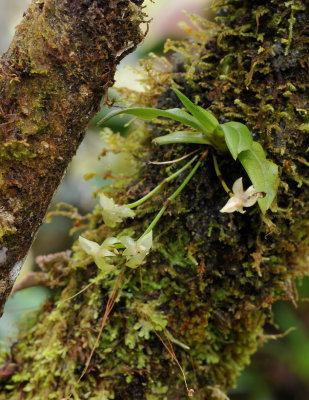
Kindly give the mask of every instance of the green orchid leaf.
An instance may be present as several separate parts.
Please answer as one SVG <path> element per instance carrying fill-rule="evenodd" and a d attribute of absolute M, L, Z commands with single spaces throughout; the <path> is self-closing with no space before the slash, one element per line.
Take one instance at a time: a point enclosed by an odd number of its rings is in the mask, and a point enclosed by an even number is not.
<path fill-rule="evenodd" d="M 199 106 L 198 106 L 193 103 L 182 93 L 176 88 L 172 86 L 172 89 L 178 97 L 179 99 L 186 108 L 200 123 L 203 127 L 202 131 L 205 133 L 212 133 L 216 129 L 219 124 L 218 120 L 213 116 L 213 114 Z"/>
<path fill-rule="evenodd" d="M 99 124 L 102 124 L 106 122 L 111 118 L 117 115 L 123 114 L 127 114 L 132 115 L 145 120 L 151 120 L 158 117 L 162 117 L 169 118 L 175 121 L 180 122 L 185 125 L 190 126 L 199 131 L 203 128 L 201 124 L 195 118 L 185 111 L 177 108 L 165 110 L 156 109 L 152 108 L 143 107 L 141 108 L 131 108 L 119 110 L 114 110 L 108 113 L 103 119 L 99 121 Z"/>
<path fill-rule="evenodd" d="M 278 166 L 267 159 L 264 151 L 262 147 L 259 143 L 254 141 L 250 149 L 241 152 L 238 156 L 238 158 L 245 169 L 256 191 L 266 193 L 266 197 L 257 199 L 263 215 L 269 209 L 276 195 L 279 181 L 278 176 Z"/>
<path fill-rule="evenodd" d="M 243 151 L 248 150 L 251 148 L 253 141 L 251 134 L 248 128 L 244 124 L 234 121 L 229 122 L 220 125 L 224 132 L 225 138 L 226 143 L 230 152 L 236 161 L 238 155 Z"/>
<path fill-rule="evenodd" d="M 185 143 L 206 144 L 210 144 L 210 143 L 205 136 L 201 132 L 183 131 L 176 131 L 164 136 L 160 136 L 160 137 L 154 139 L 153 142 L 161 145 L 165 144 L 178 143 Z"/>

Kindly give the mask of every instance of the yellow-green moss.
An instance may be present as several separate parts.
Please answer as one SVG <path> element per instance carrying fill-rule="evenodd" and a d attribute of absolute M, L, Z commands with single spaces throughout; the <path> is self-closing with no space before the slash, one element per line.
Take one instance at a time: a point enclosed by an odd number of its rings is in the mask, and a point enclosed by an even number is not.
<path fill-rule="evenodd" d="M 293 294 L 293 279 L 308 274 L 308 191 L 306 187 L 308 168 L 303 159 L 308 147 L 308 136 L 302 128 L 307 122 L 305 113 L 296 110 L 306 110 L 308 85 L 304 68 L 309 58 L 305 47 L 308 6 L 300 0 L 292 10 L 290 2 L 271 1 L 259 6 L 248 1 L 231 0 L 224 1 L 216 23 L 208 23 L 198 16 L 192 17 L 197 31 L 187 30 L 193 41 L 168 42 L 168 48 L 179 53 L 169 72 L 154 71 L 150 60 L 146 62 L 146 91 L 144 95 L 129 93 L 127 97 L 145 105 L 157 104 L 161 108 L 177 107 L 178 103 L 170 88 L 169 79 L 173 78 L 182 88 L 186 95 L 206 108 L 210 108 L 222 123 L 232 117 L 244 122 L 250 127 L 255 139 L 267 149 L 268 156 L 280 166 L 280 184 L 276 206 L 264 218 L 256 208 L 245 214 L 224 215 L 218 211 L 227 199 L 216 176 L 211 159 L 207 159 L 155 230 L 154 248 L 139 272 L 126 269 L 121 283 L 127 282 L 118 297 L 83 381 L 78 381 L 97 336 L 108 298 L 120 273 L 120 268 L 104 276 L 76 242 L 71 259 L 46 260 L 51 282 L 55 282 L 53 295 L 36 315 L 36 323 L 23 330 L 12 350 L 12 361 L 20 367 L 4 383 L 0 399 L 27 400 L 62 398 L 72 393 L 74 399 L 82 399 L 175 400 L 186 398 L 187 393 L 182 374 L 155 333 L 172 346 L 197 400 L 212 398 L 234 385 L 236 378 L 257 348 L 265 322 L 271 322 L 271 304 L 277 299 Z M 103 225 L 99 207 L 89 218 L 87 237 L 100 243 L 109 236 L 131 232 L 137 237 L 143 232 L 164 201 L 181 181 L 177 181 L 140 208 L 134 220 L 112 230 Z M 120 204 L 135 200 L 151 190 L 167 173 L 165 166 L 141 165 L 141 176 L 126 190 L 127 180 L 118 182 L 111 192 Z M 125 147 L 142 158 L 166 161 L 193 150 L 194 146 L 151 147 L 149 142 L 137 149 L 134 135 L 126 143 L 116 135 L 114 146 Z M 231 183 L 245 172 L 232 159 L 218 157 L 225 180 Z M 157 122 L 143 128 L 151 139 L 167 129 L 176 129 L 176 125 Z"/>

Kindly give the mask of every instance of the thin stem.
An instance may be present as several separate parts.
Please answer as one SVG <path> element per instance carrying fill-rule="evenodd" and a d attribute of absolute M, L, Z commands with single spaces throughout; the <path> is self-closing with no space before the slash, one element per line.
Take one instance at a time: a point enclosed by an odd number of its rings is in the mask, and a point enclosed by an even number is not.
<path fill-rule="evenodd" d="M 155 226 L 160 219 L 162 215 L 163 215 L 167 208 L 166 204 L 165 206 L 163 206 L 159 212 L 148 227 L 146 231 L 145 231 L 141 237 L 141 238 L 148 234 Z"/>
<path fill-rule="evenodd" d="M 147 314 L 144 314 L 146 318 L 151 325 L 154 332 L 161 342 L 170 355 L 173 360 L 175 361 L 179 368 L 183 376 L 186 389 L 187 389 L 188 397 L 192 397 L 194 392 L 194 390 L 189 388 L 187 383 L 186 376 L 182 367 L 177 357 L 173 348 L 173 346 L 166 332 L 168 331 L 164 330 L 164 332 L 167 338 L 168 344 L 168 345 L 165 343 L 163 339 L 155 329 L 155 328 L 152 323 Z"/>
<path fill-rule="evenodd" d="M 115 303 L 115 299 L 120 282 L 124 274 L 125 268 L 126 267 L 123 267 L 115 282 L 115 284 L 112 293 L 107 302 L 106 308 L 104 313 L 99 331 L 95 343 L 87 360 L 84 368 L 78 380 L 78 384 L 79 383 L 86 373 L 90 364 L 91 360 L 100 340 L 104 327 L 105 326 L 110 313 L 111 312 L 113 308 Z M 126 281 L 125 284 L 127 283 Z"/>
<path fill-rule="evenodd" d="M 200 148 L 193 151 L 192 152 L 181 157 L 173 160 L 167 161 L 161 161 L 163 162 L 155 161 L 147 161 L 147 164 L 161 165 L 172 164 L 177 163 L 189 157 L 199 151 L 200 151 Z"/>
<path fill-rule="evenodd" d="M 169 205 L 181 192 L 191 179 L 203 161 L 206 156 L 208 152 L 208 150 L 206 150 L 195 165 L 182 183 L 174 193 L 168 198 L 159 212 L 148 227 L 141 237 L 141 238 L 148 234 L 156 225 L 159 220 L 166 210 Z"/>
<path fill-rule="evenodd" d="M 85 291 L 90 287 L 95 284 L 97 284 L 97 280 L 96 282 L 95 280 L 91 282 L 79 291 L 73 295 L 61 301 L 58 305 L 58 307 L 63 304 L 63 303 L 72 299 L 79 295 Z M 104 274 L 100 277 L 102 278 L 106 275 L 115 270 L 120 265 L 116 265 L 109 270 L 103 273 Z M 121 248 L 124 247 L 123 245 Z"/>
<path fill-rule="evenodd" d="M 129 208 L 134 208 L 138 206 L 143 203 L 156 193 L 167 183 L 175 178 L 181 173 L 187 169 L 188 169 L 191 164 L 196 160 L 197 156 L 196 154 L 187 164 L 186 164 L 180 169 L 173 174 L 166 178 L 162 181 L 151 191 L 146 195 L 140 199 L 133 203 L 132 203 L 125 205 Z"/>
<path fill-rule="evenodd" d="M 220 181 L 222 186 L 223 186 L 224 190 L 228 193 L 231 198 L 233 195 L 232 191 L 229 189 L 224 180 L 221 174 L 218 164 L 217 159 L 214 153 L 212 153 L 212 156 L 215 170 L 216 174 Z"/>

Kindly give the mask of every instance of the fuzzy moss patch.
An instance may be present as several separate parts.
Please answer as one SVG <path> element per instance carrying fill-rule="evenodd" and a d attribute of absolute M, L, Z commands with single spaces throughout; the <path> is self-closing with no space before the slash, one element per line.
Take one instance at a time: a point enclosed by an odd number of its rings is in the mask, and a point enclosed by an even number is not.
<path fill-rule="evenodd" d="M 75 399 L 86 399 L 179 400 L 188 396 L 182 374 L 161 341 L 173 351 L 185 373 L 189 388 L 194 389 L 194 399 L 222 397 L 255 352 L 263 334 L 264 323 L 272 321 L 271 306 L 276 299 L 295 296 L 294 279 L 308 274 L 308 169 L 304 160 L 308 145 L 308 136 L 302 126 L 307 122 L 305 113 L 298 110 L 306 110 L 308 87 L 305 69 L 308 58 L 305 44 L 307 40 L 308 5 L 301 1 L 293 8 L 289 2 L 271 1 L 257 5 L 246 1 L 231 0 L 218 3 L 216 23 L 209 23 L 198 16 L 192 17 L 197 29 L 193 31 L 185 28 L 191 37 L 190 41 L 168 42 L 167 50 L 177 52 L 168 72 L 166 60 L 164 73 L 146 60 L 146 89 L 145 95 L 130 93 L 126 97 L 140 104 L 168 108 L 180 106 L 177 98 L 169 88 L 169 79 L 173 78 L 181 86 L 184 93 L 205 108 L 212 110 L 221 123 L 234 118 L 249 126 L 255 139 L 267 149 L 268 157 L 280 166 L 280 184 L 276 205 L 264 218 L 256 208 L 244 214 L 225 215 L 218 212 L 226 200 L 209 156 L 156 228 L 154 247 L 140 271 L 125 269 L 119 285 L 121 289 L 83 381 L 77 382 L 96 340 L 108 299 L 121 273 L 121 267 L 107 275 L 102 273 L 76 242 L 70 258 L 46 259 L 44 264 L 54 285 L 53 296 L 34 317 L 35 322 L 24 328 L 9 355 L 1 357 L 19 366 L 2 384 L 1 400 L 64 398 L 72 393 Z M 142 234 L 164 201 L 185 178 L 181 175 L 154 198 L 139 208 L 135 219 L 112 230 L 102 224 L 101 210 L 97 206 L 88 221 L 87 238 L 100 243 L 107 237 L 132 233 L 136 237 Z M 122 204 L 137 199 L 155 187 L 176 166 L 141 165 L 139 178 L 118 180 L 108 193 Z M 148 140 L 140 147 L 133 133 L 125 146 L 141 158 L 165 161 L 174 159 L 193 150 L 195 146 L 151 147 Z M 232 159 L 219 157 L 222 174 L 229 185 L 245 172 Z M 157 121 L 138 129 L 151 138 L 180 127 L 167 121 Z M 124 146 L 123 139 L 115 136 L 115 148 Z M 76 215 L 76 226 L 86 222 Z"/>

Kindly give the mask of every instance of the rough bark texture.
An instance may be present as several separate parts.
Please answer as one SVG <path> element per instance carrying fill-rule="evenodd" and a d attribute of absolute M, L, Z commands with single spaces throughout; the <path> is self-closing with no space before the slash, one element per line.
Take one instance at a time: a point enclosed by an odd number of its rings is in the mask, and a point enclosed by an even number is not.
<path fill-rule="evenodd" d="M 50 278 L 49 286 L 54 288 L 52 296 L 24 327 L 9 354 L 0 353 L 4 364 L 1 400 L 30 400 L 62 398 L 71 394 L 75 399 L 182 400 L 188 396 L 182 374 L 157 335 L 171 344 L 186 375 L 189 387 L 194 389 L 194 399 L 225 399 L 224 395 L 259 344 L 264 342 L 263 329 L 265 322 L 272 322 L 271 305 L 278 298 L 294 299 L 297 295 L 293 280 L 308 273 L 309 221 L 308 164 L 305 158 L 308 147 L 308 25 L 309 1 L 284 2 L 280 0 L 266 1 L 225 0 L 217 2 L 218 23 L 209 23 L 198 17 L 194 19 L 196 30 L 187 29 L 192 39 L 178 43 L 168 42 L 168 48 L 175 51 L 172 66 L 165 62 L 157 71 L 150 61 L 146 62 L 148 91 L 143 95 L 131 94 L 142 104 L 168 108 L 181 105 L 168 85 L 171 77 L 180 85 L 187 96 L 212 110 L 221 123 L 232 119 L 247 123 L 256 141 L 262 144 L 269 158 L 280 166 L 280 180 L 277 201 L 265 217 L 256 208 L 248 209 L 247 214 L 222 215 L 219 211 L 227 200 L 209 156 L 154 230 L 154 247 L 140 271 L 120 267 L 125 263 L 119 258 L 119 267 L 109 274 L 102 272 L 76 242 L 72 252 L 44 257 L 39 260 L 40 267 Z M 112 229 L 103 224 L 101 210 L 98 206 L 89 218 L 89 228 L 83 236 L 100 244 L 109 236 L 130 235 L 137 239 L 145 230 L 166 199 L 183 181 L 186 171 L 148 202 L 139 207 L 136 217 Z M 141 167 L 141 176 L 119 181 L 111 194 L 119 204 L 135 200 L 149 191 L 171 171 L 164 166 L 149 165 Z M 117 151 L 133 151 L 139 158 L 164 161 L 171 160 L 191 151 L 197 147 L 179 145 L 159 147 L 139 143 L 140 131 L 126 140 L 117 136 L 105 137 Z M 118 283 L 121 290 L 85 376 L 78 381 L 96 340 L 109 297 Z M 218 157 L 222 174 L 229 185 L 245 173 L 240 164 L 227 155 Z M 144 133 L 152 138 L 172 130 L 180 129 L 179 124 L 162 121 L 144 126 Z M 77 217 L 76 227 L 86 220 Z"/>
<path fill-rule="evenodd" d="M 133 51 L 143 37 L 139 27 L 143 20 L 140 0 L 108 0 L 100 1 L 48 0 L 44 1 L 33 1 L 17 29 L 14 39 L 8 51 L 0 61 L 0 264 L 0 314 L 34 236 L 41 223 L 52 196 L 60 181 L 68 164 L 75 152 L 84 135 L 87 124 L 98 108 L 103 94 L 112 85 L 116 65 L 127 53 Z"/>

